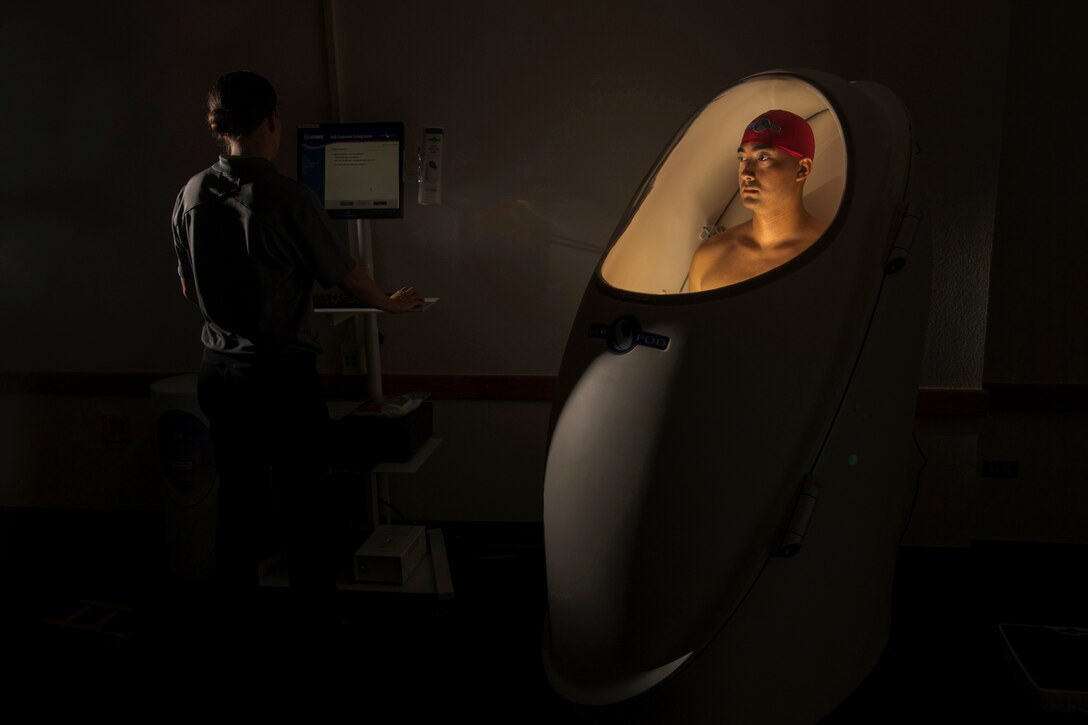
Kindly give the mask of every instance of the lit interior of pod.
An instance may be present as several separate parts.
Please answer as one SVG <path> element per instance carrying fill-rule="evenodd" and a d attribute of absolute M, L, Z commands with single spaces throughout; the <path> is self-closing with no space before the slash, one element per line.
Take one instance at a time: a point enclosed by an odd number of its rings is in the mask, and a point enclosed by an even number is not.
<path fill-rule="evenodd" d="M 846 151 L 841 124 L 829 101 L 811 84 L 789 76 L 761 76 L 728 89 L 704 107 L 680 135 L 636 201 L 627 225 L 615 240 L 600 267 L 600 275 L 606 284 L 623 291 L 647 294 L 679 294 L 688 292 L 688 273 L 692 257 L 701 243 L 704 228 L 723 227 L 728 229 L 751 219 L 751 213 L 741 202 L 739 195 L 737 149 L 745 129 L 759 114 L 772 109 L 788 110 L 806 119 L 813 130 L 816 144 L 812 172 L 804 186 L 804 204 L 809 213 L 831 225 L 839 210 L 846 179 Z M 806 251 L 816 253 L 819 242 Z"/>

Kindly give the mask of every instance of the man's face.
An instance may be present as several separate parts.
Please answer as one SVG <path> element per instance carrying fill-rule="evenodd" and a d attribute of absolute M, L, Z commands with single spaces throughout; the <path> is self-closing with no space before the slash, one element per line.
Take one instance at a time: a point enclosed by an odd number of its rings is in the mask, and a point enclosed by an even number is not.
<path fill-rule="evenodd" d="M 767 211 L 772 210 L 784 204 L 792 204 L 800 198 L 803 183 L 811 168 L 811 159 L 798 159 L 785 152 L 773 147 L 750 142 L 738 148 L 738 172 L 741 201 L 749 209 Z"/>

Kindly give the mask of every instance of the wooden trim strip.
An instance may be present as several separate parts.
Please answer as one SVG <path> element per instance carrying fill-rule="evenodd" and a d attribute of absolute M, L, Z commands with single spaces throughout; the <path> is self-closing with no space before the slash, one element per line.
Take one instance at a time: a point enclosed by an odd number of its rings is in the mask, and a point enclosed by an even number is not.
<path fill-rule="evenodd" d="M 950 417 L 982 417 L 987 415 L 989 408 L 989 395 L 987 391 L 982 389 L 960 388 L 921 388 L 918 392 L 916 415 L 923 416 Z"/>
<path fill-rule="evenodd" d="M 1009 383 L 989 382 L 983 385 L 990 395 L 992 410 L 1013 411 L 1064 412 L 1088 412 L 1088 384 L 1042 383 Z"/>
<path fill-rule="evenodd" d="M 432 399 L 441 400 L 541 401 L 548 402 L 554 398 L 557 380 L 556 376 L 530 375 L 438 375 L 384 374 L 382 388 L 385 395 L 396 395 L 416 391 L 428 391 Z M 355 376 L 330 375 L 323 377 L 323 385 L 329 398 L 365 399 L 367 395 L 366 376 Z"/>
<path fill-rule="evenodd" d="M 532 401 L 550 401 L 554 397 L 557 377 L 540 375 L 439 375 L 387 374 L 383 377 L 383 391 L 390 396 L 415 391 L 429 391 L 433 399 Z M 151 384 L 162 379 L 191 373 L 173 371 L 155 372 L 138 372 L 0 371 L 0 393 L 12 395 L 35 395 L 143 397 L 149 395 Z M 366 375 L 322 375 L 322 385 L 327 397 L 364 400 L 368 397 Z"/>
<path fill-rule="evenodd" d="M 83 372 L 61 371 L 2 371 L 0 375 L 0 393 L 15 395 L 37 395 L 142 397 L 150 394 L 150 387 L 155 381 L 180 374 L 172 372 Z"/>
<path fill-rule="evenodd" d="M 917 415 L 983 417 L 993 410 L 1054 411 L 1088 411 L 1088 384 L 985 383 L 983 388 L 921 388 L 918 394 Z M 388 396 L 415 391 L 428 391 L 435 400 L 524 401 L 551 402 L 557 387 L 557 376 L 541 375 L 455 375 L 385 374 L 382 387 Z M 12 395 L 42 395 L 143 397 L 149 395 L 150 387 L 157 380 L 186 373 L 133 371 L 104 372 L 38 371 L 0 371 L 0 393 Z M 366 376 L 322 375 L 322 382 L 326 395 L 331 398 L 364 400 L 367 396 Z"/>

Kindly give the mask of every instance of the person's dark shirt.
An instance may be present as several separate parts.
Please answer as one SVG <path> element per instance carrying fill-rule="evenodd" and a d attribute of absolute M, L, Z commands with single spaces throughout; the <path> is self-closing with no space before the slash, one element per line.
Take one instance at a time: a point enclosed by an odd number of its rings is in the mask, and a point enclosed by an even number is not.
<path fill-rule="evenodd" d="M 192 280 L 205 322 L 201 338 L 206 348 L 229 353 L 280 353 L 300 351 L 320 352 L 314 321 L 312 290 L 315 281 L 326 289 L 337 284 L 353 269 L 354 263 L 313 193 L 307 187 L 277 172 L 272 162 L 260 157 L 222 157 L 212 167 L 192 177 L 178 195 L 173 216 L 173 233 L 179 276 Z"/>

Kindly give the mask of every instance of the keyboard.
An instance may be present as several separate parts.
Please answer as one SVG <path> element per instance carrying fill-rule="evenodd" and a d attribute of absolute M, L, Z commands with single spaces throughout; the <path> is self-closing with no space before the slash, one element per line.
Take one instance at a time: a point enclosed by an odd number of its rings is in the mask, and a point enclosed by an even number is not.
<path fill-rule="evenodd" d="M 312 295 L 315 310 L 377 310 L 371 306 L 351 296 L 341 292 L 319 292 Z M 436 297 L 428 297 L 420 307 L 416 308 L 411 312 L 421 312 L 427 309 L 440 298 Z"/>
<path fill-rule="evenodd" d="M 313 301 L 315 309 L 370 309 L 372 306 L 344 293 L 330 292 L 313 293 Z"/>

